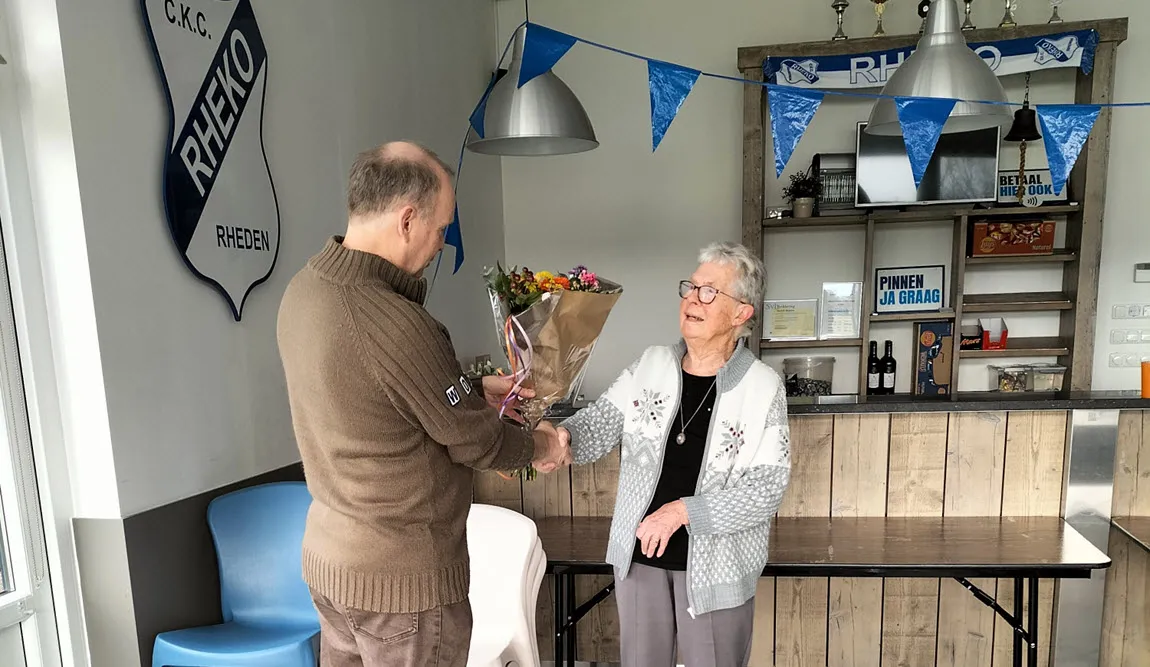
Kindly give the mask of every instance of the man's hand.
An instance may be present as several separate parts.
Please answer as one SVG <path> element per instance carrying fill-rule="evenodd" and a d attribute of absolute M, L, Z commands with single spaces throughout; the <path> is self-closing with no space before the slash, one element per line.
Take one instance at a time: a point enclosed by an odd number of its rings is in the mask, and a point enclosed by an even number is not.
<path fill-rule="evenodd" d="M 549 421 L 542 421 L 536 428 L 534 433 L 535 443 L 535 454 L 532 464 L 539 472 L 546 473 L 552 472 L 561 466 L 569 463 L 571 459 L 569 444 L 569 433 L 564 429 L 556 429 Z"/>
<path fill-rule="evenodd" d="M 689 522 L 686 506 L 681 500 L 676 500 L 664 505 L 641 522 L 636 532 L 636 536 L 641 544 L 641 551 L 647 558 L 662 557 L 665 551 L 668 540 L 678 530 Z"/>
<path fill-rule="evenodd" d="M 485 399 L 488 405 L 497 410 L 501 408 L 503 402 L 515 383 L 514 379 L 510 376 L 491 375 L 482 377 L 482 386 Z M 521 399 L 529 399 L 535 396 L 534 390 L 524 387 L 519 390 L 519 396 L 513 399 L 508 405 L 504 414 L 520 422 L 524 421 L 517 410 Z"/>

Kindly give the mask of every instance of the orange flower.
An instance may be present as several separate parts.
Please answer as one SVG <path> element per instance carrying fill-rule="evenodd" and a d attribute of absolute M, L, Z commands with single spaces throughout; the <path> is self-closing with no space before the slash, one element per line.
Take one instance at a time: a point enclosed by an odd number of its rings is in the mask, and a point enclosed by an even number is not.
<path fill-rule="evenodd" d="M 570 290 L 570 280 L 565 276 L 558 276 L 554 279 L 554 283 L 559 287 L 564 290 Z"/>

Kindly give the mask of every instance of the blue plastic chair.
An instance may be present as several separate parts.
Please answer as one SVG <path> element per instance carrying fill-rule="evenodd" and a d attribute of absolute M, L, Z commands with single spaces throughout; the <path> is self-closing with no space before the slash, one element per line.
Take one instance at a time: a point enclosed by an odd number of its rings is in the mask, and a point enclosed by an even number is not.
<path fill-rule="evenodd" d="M 307 586 L 302 578 L 301 549 L 306 515 L 312 499 L 303 482 L 258 485 L 213 499 L 206 514 L 219 561 L 223 624 L 168 632 L 158 635 L 154 645 L 152 667 L 314 667 L 317 663 L 313 642 L 319 631 L 319 621 Z"/>

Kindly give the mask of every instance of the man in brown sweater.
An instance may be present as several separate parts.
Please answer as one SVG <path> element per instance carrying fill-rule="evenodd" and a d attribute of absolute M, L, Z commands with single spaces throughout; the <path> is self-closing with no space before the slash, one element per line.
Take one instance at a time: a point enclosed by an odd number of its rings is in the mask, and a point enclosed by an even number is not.
<path fill-rule="evenodd" d="M 427 287 L 421 275 L 442 247 L 445 229 L 453 219 L 454 199 L 450 169 L 431 152 L 412 144 L 396 142 L 359 155 L 349 175 L 347 235 L 333 238 L 290 282 L 280 306 L 277 337 L 286 377 L 293 423 L 313 504 L 308 515 L 303 546 L 303 568 L 321 619 L 321 662 L 326 667 L 413 667 L 465 665 L 470 637 L 469 566 L 464 528 L 472 499 L 473 469 L 515 470 L 533 461 L 545 473 L 567 458 L 566 442 L 548 422 L 532 433 L 501 421 L 491 405 L 510 389 L 508 379 L 484 379 L 483 395 L 464 378 L 446 329 L 422 307 Z"/>

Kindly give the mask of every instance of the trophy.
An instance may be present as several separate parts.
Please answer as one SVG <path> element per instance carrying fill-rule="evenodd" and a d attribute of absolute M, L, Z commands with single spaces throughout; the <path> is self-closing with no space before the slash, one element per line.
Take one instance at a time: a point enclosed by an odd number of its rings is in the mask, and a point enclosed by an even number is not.
<path fill-rule="evenodd" d="M 1052 15 L 1048 22 L 1052 24 L 1059 23 L 1063 23 L 1063 20 L 1059 14 L 1059 8 L 1064 0 L 1048 0 L 1052 9 Z"/>
<path fill-rule="evenodd" d="M 972 0 L 964 0 L 965 6 L 965 20 L 961 28 L 962 31 L 970 31 L 976 29 L 976 28 L 971 19 Z"/>
<path fill-rule="evenodd" d="M 1005 8 L 1004 17 L 998 27 L 1001 28 L 1014 28 L 1018 25 L 1013 14 L 1013 12 L 1017 10 L 1018 0 L 1004 0 Z"/>
<path fill-rule="evenodd" d="M 880 37 L 886 35 L 883 25 L 883 16 L 886 0 L 870 0 L 874 5 L 874 10 L 877 20 L 876 29 L 872 37 Z"/>
<path fill-rule="evenodd" d="M 843 29 L 843 25 L 844 13 L 849 5 L 849 0 L 833 0 L 832 7 L 837 15 L 837 23 L 838 27 L 836 33 L 831 41 L 839 41 L 849 39 Z"/>

